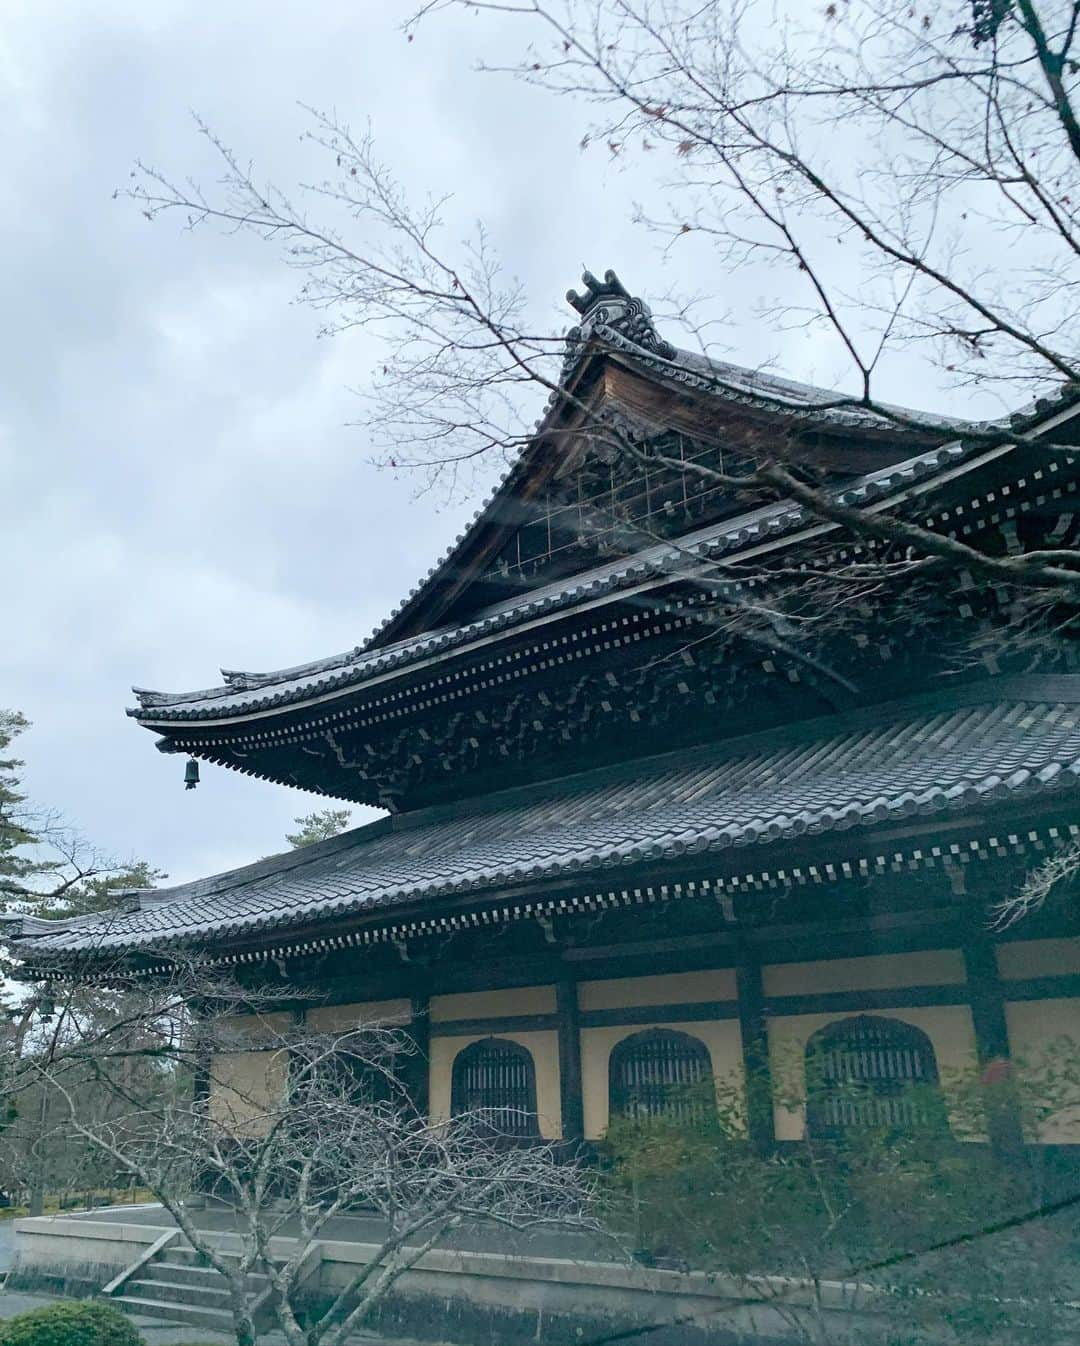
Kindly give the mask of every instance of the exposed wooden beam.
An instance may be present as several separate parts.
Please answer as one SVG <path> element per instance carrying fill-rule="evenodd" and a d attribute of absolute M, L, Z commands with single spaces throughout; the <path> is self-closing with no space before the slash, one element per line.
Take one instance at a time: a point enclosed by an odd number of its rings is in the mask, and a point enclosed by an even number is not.
<path fill-rule="evenodd" d="M 563 979 L 557 983 L 556 992 L 557 1002 L 561 1113 L 563 1138 L 566 1143 L 576 1147 L 584 1141 L 584 1121 L 578 988 L 575 980 Z"/>
<path fill-rule="evenodd" d="M 761 1154 L 771 1151 L 776 1142 L 768 1035 L 760 964 L 753 950 L 743 947 L 736 968 L 739 1018 L 746 1096 L 748 1133 L 751 1143 Z"/>
<path fill-rule="evenodd" d="M 1014 1165 L 1022 1161 L 1024 1153 L 1024 1140 L 1018 1101 L 1014 1090 L 1011 1069 L 1011 1052 L 1002 986 L 993 943 L 979 923 L 964 943 L 963 951 L 978 1059 L 986 1094 L 988 1132 L 992 1150 L 1003 1163 Z M 973 923 L 983 921 L 981 910 L 973 914 Z"/>

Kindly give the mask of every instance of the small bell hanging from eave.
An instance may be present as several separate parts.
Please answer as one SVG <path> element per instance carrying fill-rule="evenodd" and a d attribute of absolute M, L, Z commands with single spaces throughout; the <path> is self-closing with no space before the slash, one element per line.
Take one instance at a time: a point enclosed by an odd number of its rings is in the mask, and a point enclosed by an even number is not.
<path fill-rule="evenodd" d="M 187 762 L 185 768 L 184 782 L 186 790 L 194 790 L 199 783 L 200 778 L 199 773 L 199 765 L 196 759 L 190 758 Z"/>

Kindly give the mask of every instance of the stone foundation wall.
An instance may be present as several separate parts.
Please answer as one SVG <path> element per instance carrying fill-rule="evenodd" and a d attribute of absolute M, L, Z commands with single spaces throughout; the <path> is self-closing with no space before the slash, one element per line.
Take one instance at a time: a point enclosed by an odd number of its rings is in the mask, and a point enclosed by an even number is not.
<path fill-rule="evenodd" d="M 848 1346 L 883 1338 L 882 1301 L 867 1289 L 835 1282 L 822 1286 L 822 1310 L 811 1327 L 808 1292 L 797 1283 L 769 1277 L 756 1281 L 646 1268 L 633 1264 L 436 1249 L 401 1279 L 396 1292 L 364 1330 L 469 1346 L 577 1346 L 580 1342 L 639 1337 L 650 1346 L 785 1346 L 824 1336 L 832 1346 Z M 135 1260 L 169 1227 L 67 1217 L 38 1218 L 16 1221 L 16 1259 L 7 1281 L 9 1289 L 49 1291 L 76 1296 L 91 1295 Z M 323 1261 L 310 1283 L 310 1309 L 317 1311 L 375 1254 L 374 1244 L 328 1241 L 323 1246 Z M 1056 1340 L 1056 1346 L 1080 1346 L 1080 1312 L 1074 1330 Z M 287 1253 L 291 1240 L 275 1240 L 272 1253 Z"/>

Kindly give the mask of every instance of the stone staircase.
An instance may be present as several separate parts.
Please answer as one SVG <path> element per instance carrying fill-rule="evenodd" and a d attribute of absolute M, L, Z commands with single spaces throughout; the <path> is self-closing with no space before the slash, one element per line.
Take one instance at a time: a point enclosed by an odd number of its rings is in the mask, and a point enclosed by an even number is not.
<path fill-rule="evenodd" d="M 186 1325 L 219 1330 L 231 1335 L 233 1328 L 227 1284 L 224 1277 L 177 1234 L 164 1243 L 160 1240 L 122 1275 L 105 1287 L 103 1292 L 115 1306 L 134 1315 L 171 1321 Z M 248 1274 L 248 1288 L 254 1301 L 256 1325 L 261 1326 L 267 1318 L 272 1290 L 268 1274 L 262 1272 Z M 240 1256 L 223 1251 L 224 1258 Z"/>

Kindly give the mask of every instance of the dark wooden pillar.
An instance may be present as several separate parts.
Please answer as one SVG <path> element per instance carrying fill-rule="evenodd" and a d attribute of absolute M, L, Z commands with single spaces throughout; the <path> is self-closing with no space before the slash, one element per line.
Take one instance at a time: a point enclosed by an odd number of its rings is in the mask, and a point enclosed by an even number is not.
<path fill-rule="evenodd" d="M 194 1106 L 201 1112 L 205 1114 L 209 1105 L 211 1082 L 211 1059 L 208 1051 L 201 1051 L 196 1058 L 192 1074 L 192 1093 Z"/>
<path fill-rule="evenodd" d="M 754 951 L 744 948 L 740 953 L 736 969 L 738 1005 L 746 1095 L 748 1132 L 751 1143 L 760 1153 L 766 1153 L 774 1147 L 776 1141 L 766 1019 L 760 963 Z"/>
<path fill-rule="evenodd" d="M 979 1066 L 988 1093 L 987 1123 L 991 1147 L 998 1158 L 1006 1162 L 1016 1162 L 1024 1156 L 1024 1143 L 1018 1101 L 1011 1088 L 1010 1069 L 1011 1053 L 1002 990 L 993 942 L 981 931 L 966 941 L 963 949 L 969 1001 L 973 1020 Z M 972 918 L 982 920 L 981 912 Z"/>
<path fill-rule="evenodd" d="M 575 1148 L 584 1140 L 584 1123 L 578 991 L 577 983 L 571 980 L 560 980 L 556 987 L 558 1027 L 558 1045 L 560 1080 L 561 1125 L 564 1142 Z"/>
<path fill-rule="evenodd" d="M 411 1006 L 410 1034 L 416 1046 L 416 1055 L 412 1063 L 410 1091 L 414 1107 L 422 1117 L 428 1117 L 430 1102 L 430 1026 L 429 997 L 425 995 L 412 997 Z"/>

